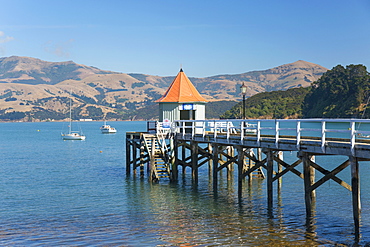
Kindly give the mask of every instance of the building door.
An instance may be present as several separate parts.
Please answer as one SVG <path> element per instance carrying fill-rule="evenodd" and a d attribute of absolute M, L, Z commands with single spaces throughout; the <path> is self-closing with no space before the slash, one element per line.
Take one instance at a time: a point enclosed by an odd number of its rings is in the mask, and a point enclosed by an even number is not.
<path fill-rule="evenodd" d="M 195 118 L 195 110 L 181 110 L 180 113 L 180 120 L 194 120 Z"/>
<path fill-rule="evenodd" d="M 194 120 L 195 116 L 195 110 L 181 110 L 180 113 L 180 120 Z M 192 123 L 188 122 L 189 123 L 185 123 L 186 129 L 185 128 L 185 133 L 191 133 L 192 129 L 191 130 Z"/>

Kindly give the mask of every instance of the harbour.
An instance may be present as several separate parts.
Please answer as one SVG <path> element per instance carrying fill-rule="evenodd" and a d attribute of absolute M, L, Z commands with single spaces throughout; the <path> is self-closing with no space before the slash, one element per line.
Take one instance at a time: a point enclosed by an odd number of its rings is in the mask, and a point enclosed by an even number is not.
<path fill-rule="evenodd" d="M 139 173 L 126 176 L 125 159 L 125 132 L 146 131 L 147 123 L 143 122 L 110 122 L 118 130 L 116 134 L 110 135 L 101 134 L 99 128 L 103 122 L 86 122 L 80 123 L 87 137 L 85 141 L 75 141 L 69 142 L 60 140 L 60 133 L 63 123 L 2 123 L 1 141 L 1 157 L 2 184 L 0 192 L 2 198 L 1 213 L 1 245 L 15 246 L 34 245 L 60 246 L 67 245 L 156 246 L 172 246 L 189 245 L 242 246 L 278 244 L 288 246 L 304 245 L 317 246 L 349 245 L 354 243 L 351 193 L 334 182 L 326 183 L 317 190 L 315 229 L 307 232 L 302 178 L 290 173 L 284 177 L 281 195 L 275 193 L 273 213 L 275 218 L 268 218 L 267 211 L 266 179 L 243 182 L 243 196 L 238 198 L 237 170 L 229 180 L 224 169 L 218 178 L 218 191 L 214 194 L 213 183 L 209 180 L 207 167 L 200 167 L 198 184 L 193 184 L 190 169 L 184 176 L 180 173 L 178 182 L 172 184 L 167 180 L 162 180 L 158 183 L 149 183 L 146 171 L 144 178 L 140 178 Z M 360 174 L 362 211 L 361 218 L 361 238 L 359 244 L 364 245 L 370 241 L 370 215 L 369 210 L 370 196 L 369 172 L 363 167 Z M 319 156 L 316 163 L 327 163 L 327 169 L 334 169 L 337 164 L 345 161 L 345 157 L 336 156 L 328 158 Z M 296 152 L 284 152 L 284 159 L 288 164 L 297 159 Z M 350 178 L 350 172 L 347 168 L 340 176 L 348 182 Z"/>
<path fill-rule="evenodd" d="M 41 4 L 20 0 L 3 2 L 0 36 L 0 247 L 47 246 L 203 247 L 230 246 L 340 246 L 363 247 L 370 246 L 370 74 L 370 50 L 368 46 L 369 1 L 337 1 L 334 9 L 330 2 L 216 1 L 210 3 L 202 1 L 116 1 L 112 2 L 52 1 Z"/>

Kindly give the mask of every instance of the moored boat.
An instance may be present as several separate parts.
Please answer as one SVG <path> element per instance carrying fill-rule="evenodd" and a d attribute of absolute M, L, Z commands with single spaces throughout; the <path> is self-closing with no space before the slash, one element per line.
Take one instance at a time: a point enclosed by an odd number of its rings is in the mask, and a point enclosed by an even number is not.
<path fill-rule="evenodd" d="M 81 132 L 83 131 L 73 131 L 72 128 L 72 102 L 70 97 L 70 102 L 69 117 L 69 121 L 68 132 L 66 133 L 61 133 L 62 139 L 65 140 L 85 140 L 86 136 Z"/>
<path fill-rule="evenodd" d="M 85 140 L 86 136 L 82 135 L 78 132 L 74 131 L 70 131 L 72 132 L 66 134 L 62 134 L 63 141 L 64 140 Z"/>
<path fill-rule="evenodd" d="M 118 131 L 115 128 L 107 124 L 105 120 L 104 123 L 100 128 L 102 133 L 107 134 L 111 133 L 115 133 Z"/>

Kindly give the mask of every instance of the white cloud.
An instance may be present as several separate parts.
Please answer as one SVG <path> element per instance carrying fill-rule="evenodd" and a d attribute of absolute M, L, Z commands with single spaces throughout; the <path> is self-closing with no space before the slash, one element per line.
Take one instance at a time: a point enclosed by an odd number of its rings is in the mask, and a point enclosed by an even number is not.
<path fill-rule="evenodd" d="M 14 38 L 10 36 L 6 36 L 4 32 L 2 31 L 0 31 L 0 44 L 2 43 L 6 43 L 13 40 Z"/>
<path fill-rule="evenodd" d="M 5 48 L 1 46 L 1 44 L 2 44 L 12 41 L 14 38 L 10 36 L 6 36 L 4 32 L 2 31 L 0 31 L 0 53 L 1 56 L 5 55 Z"/>
<path fill-rule="evenodd" d="M 64 42 L 54 43 L 53 41 L 49 41 L 45 43 L 44 50 L 49 53 L 53 54 L 59 57 L 63 57 L 68 58 L 70 57 L 70 53 L 69 51 L 74 41 L 73 39 L 70 39 Z"/>

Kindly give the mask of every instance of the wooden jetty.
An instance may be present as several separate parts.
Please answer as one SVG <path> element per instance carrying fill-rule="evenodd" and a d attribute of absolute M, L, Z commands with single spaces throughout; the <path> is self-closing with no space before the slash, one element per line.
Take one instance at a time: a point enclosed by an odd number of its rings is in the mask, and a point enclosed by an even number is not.
<path fill-rule="evenodd" d="M 356 240 L 359 236 L 361 204 L 360 199 L 359 162 L 370 160 L 370 120 L 350 119 L 313 119 L 277 120 L 183 120 L 173 121 L 169 126 L 154 122 L 148 122 L 147 132 L 126 132 L 126 171 L 128 175 L 139 170 L 140 176 L 144 177 L 146 166 L 149 180 L 154 182 L 166 179 L 170 181 L 178 180 L 179 168 L 184 172 L 187 167 L 191 167 L 193 182 L 198 183 L 198 168 L 208 163 L 209 173 L 212 177 L 214 190 L 217 191 L 218 177 L 221 170 L 226 169 L 230 174 L 237 166 L 238 182 L 238 192 L 241 196 L 243 182 L 246 178 L 251 179 L 255 177 L 267 179 L 267 196 L 269 215 L 272 216 L 273 198 L 273 186 L 275 181 L 279 190 L 282 185 L 282 177 L 289 172 L 294 174 L 303 179 L 304 187 L 306 212 L 308 224 L 312 219 L 316 198 L 315 189 L 331 179 L 351 192 Z M 314 158 L 319 155 L 337 155 L 349 157 L 346 161 L 338 165 L 331 171 L 326 169 L 324 164 L 318 164 Z M 297 160 L 290 164 L 286 163 L 283 158 L 283 151 L 297 151 Z M 344 169 L 350 166 L 351 172 L 351 184 L 347 183 L 337 176 Z M 316 179 L 315 172 L 324 174 L 320 179 Z M 296 169 L 299 164 L 303 164 L 303 172 Z"/>

